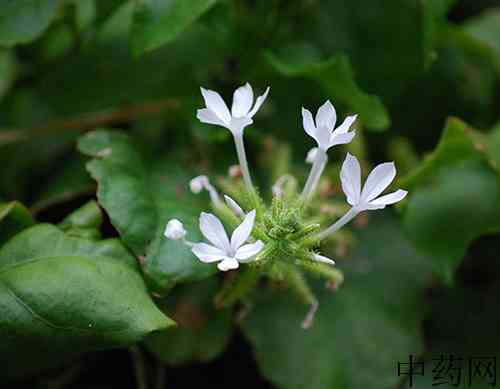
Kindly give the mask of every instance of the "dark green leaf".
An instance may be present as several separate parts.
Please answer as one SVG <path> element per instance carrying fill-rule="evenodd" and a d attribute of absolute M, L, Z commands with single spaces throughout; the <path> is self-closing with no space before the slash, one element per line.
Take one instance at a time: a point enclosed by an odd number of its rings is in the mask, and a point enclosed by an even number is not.
<path fill-rule="evenodd" d="M 153 288 L 159 293 L 164 292 L 176 283 L 202 279 L 214 273 L 216 269 L 197 260 L 183 243 L 166 239 L 163 235 L 166 224 L 173 217 L 183 221 L 190 240 L 196 240 L 200 238 L 198 230 L 198 216 L 202 208 L 200 200 L 186 191 L 190 176 L 178 163 L 167 161 L 150 164 L 146 163 L 126 135 L 117 132 L 95 131 L 84 136 L 79 143 L 79 149 L 85 154 L 95 158 L 87 164 L 89 172 L 98 183 L 98 201 L 109 215 L 113 224 L 120 234 L 124 242 L 138 255 L 146 257 L 145 271 L 151 282 Z"/>
<path fill-rule="evenodd" d="M 335 293 L 325 289 L 323 285 L 318 286 L 319 307 L 313 327 L 304 331 L 300 324 L 307 310 L 286 292 L 258 291 L 254 309 L 243 323 L 244 332 L 254 347 L 256 358 L 262 373 L 278 387 L 288 389 L 395 388 L 399 379 L 393 370 L 397 360 L 422 351 L 420 323 L 425 312 L 422 302 L 422 294 L 430 274 L 424 258 L 418 255 L 402 235 L 398 223 L 391 217 L 373 217 L 366 229 L 358 234 L 359 246 L 345 266 L 345 284 Z"/>
<path fill-rule="evenodd" d="M 173 40 L 192 23 L 215 4 L 217 0 L 142 0 L 137 3 L 133 18 L 133 22 L 131 34 L 131 41 L 132 49 L 135 54 L 140 54 L 154 49 Z"/>
<path fill-rule="evenodd" d="M 20 203 L 15 201 L 13 202 L 0 204 L 0 244 L 2 244 L 8 240 L 13 236 L 22 230 L 33 225 L 34 221 L 32 216 L 28 210 Z"/>
<path fill-rule="evenodd" d="M 348 58 L 342 54 L 336 55 L 328 60 L 321 60 L 310 46 L 295 46 L 286 49 L 278 55 L 268 52 L 267 57 L 272 66 L 281 74 L 288 77 L 302 77 L 315 80 L 324 88 L 334 102 L 338 101 L 348 106 L 351 111 L 359 113 L 363 122 L 370 128 L 376 130 L 386 129 L 391 122 L 387 111 L 378 97 L 365 93 L 357 84 Z"/>
<path fill-rule="evenodd" d="M 198 283 L 182 286 L 173 290 L 163 305 L 179 326 L 171 329 L 153 334 L 146 339 L 146 346 L 162 361 L 167 364 L 176 365 L 192 362 L 207 362 L 213 359 L 223 352 L 228 342 L 233 329 L 230 309 L 216 310 L 214 306 L 213 299 L 220 286 L 218 280 L 213 278 Z"/>
<path fill-rule="evenodd" d="M 0 345 L 0 362 L 3 367 L 0 374 L 9 377 L 54 366 L 85 351 L 130 345 L 150 333 L 171 326 L 173 322 L 160 312 L 149 297 L 135 260 L 117 240 L 94 242 L 83 239 L 69 237 L 53 225 L 38 225 L 18 234 L 0 249 L 0 333 L 3 340 Z"/>
<path fill-rule="evenodd" d="M 452 282 L 454 271 L 463 257 L 468 246 L 478 236 L 500 229 L 500 185 L 497 174 L 491 165 L 484 151 L 485 146 L 476 139 L 464 123 L 456 119 L 449 119 L 441 139 L 434 153 L 422 162 L 420 166 L 399 183 L 410 191 L 404 216 L 404 224 L 409 235 L 419 249 L 431 257 L 435 270 L 448 282 Z"/>
<path fill-rule="evenodd" d="M 0 0 L 0 46 L 12 46 L 16 44 L 30 42 L 39 36 L 49 25 L 56 15 L 60 2 L 59 0 Z"/>

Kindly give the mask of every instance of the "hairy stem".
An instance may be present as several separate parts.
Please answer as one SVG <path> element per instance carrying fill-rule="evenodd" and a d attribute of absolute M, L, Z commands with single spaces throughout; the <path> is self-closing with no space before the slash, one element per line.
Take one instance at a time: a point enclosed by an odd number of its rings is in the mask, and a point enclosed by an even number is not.
<path fill-rule="evenodd" d="M 322 240 L 333 234 L 358 215 L 359 211 L 353 207 L 350 210 L 334 223 L 326 229 L 321 232 L 317 235 L 318 240 Z"/>
<path fill-rule="evenodd" d="M 319 180 L 326 165 L 328 159 L 327 155 L 325 151 L 319 148 L 317 152 L 316 157 L 305 185 L 301 196 L 303 200 L 308 200 L 313 194 L 319 182 Z"/>

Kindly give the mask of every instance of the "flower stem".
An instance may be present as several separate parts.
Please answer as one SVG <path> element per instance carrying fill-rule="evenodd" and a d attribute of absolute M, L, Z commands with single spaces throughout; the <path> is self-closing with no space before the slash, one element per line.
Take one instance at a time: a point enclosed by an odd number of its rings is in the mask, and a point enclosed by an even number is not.
<path fill-rule="evenodd" d="M 334 223 L 326 229 L 321 232 L 317 236 L 319 240 L 322 240 L 326 238 L 334 233 L 358 215 L 359 211 L 353 207 L 350 210 Z"/>
<path fill-rule="evenodd" d="M 254 191 L 254 189 L 250 175 L 245 150 L 243 138 L 243 134 L 234 134 L 234 138 L 237 154 L 243 178 L 248 190 L 252 192 Z"/>
<path fill-rule="evenodd" d="M 315 190 L 318 184 L 319 180 L 326 165 L 328 158 L 326 152 L 320 148 L 319 148 L 317 152 L 316 157 L 305 185 L 301 196 L 303 200 L 307 200 L 311 197 Z"/>
<path fill-rule="evenodd" d="M 130 347 L 130 352 L 132 359 L 134 370 L 135 371 L 136 385 L 137 389 L 148 389 L 146 370 L 145 362 L 143 352 L 136 346 Z"/>

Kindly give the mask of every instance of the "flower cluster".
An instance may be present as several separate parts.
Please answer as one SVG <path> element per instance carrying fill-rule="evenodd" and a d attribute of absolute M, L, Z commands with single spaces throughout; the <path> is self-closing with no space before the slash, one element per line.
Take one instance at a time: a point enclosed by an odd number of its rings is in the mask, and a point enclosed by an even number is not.
<path fill-rule="evenodd" d="M 246 290 L 253 286 L 261 273 L 290 285 L 306 303 L 311 304 L 311 309 L 303 325 L 309 327 L 318 304 L 302 275 L 302 270 L 321 275 L 336 284 L 342 281 L 341 272 L 331 267 L 336 263 L 331 259 L 315 252 L 323 240 L 328 239 L 343 226 L 363 211 L 379 209 L 402 200 L 408 192 L 400 189 L 389 194 L 381 195 L 396 177 L 395 163 L 382 163 L 373 169 L 362 186 L 361 166 L 356 157 L 348 153 L 342 165 L 340 175 L 341 186 L 350 208 L 345 214 L 327 228 L 321 230 L 319 224 L 307 219 L 307 209 L 310 204 L 328 160 L 327 151 L 334 146 L 351 143 L 356 134 L 352 127 L 358 116 L 349 116 L 336 128 L 337 115 L 334 107 L 329 100 L 319 108 L 314 118 L 309 110 L 302 108 L 303 127 L 306 133 L 316 141 L 317 146 L 308 153 L 306 161 L 312 165 L 309 175 L 301 193 L 285 198 L 284 189 L 287 183 L 297 181 L 290 173 L 283 176 L 272 186 L 273 202 L 267 208 L 253 185 L 248 166 L 243 138 L 245 128 L 253 123 L 253 118 L 267 98 L 269 87 L 255 102 L 252 88 L 248 83 L 234 91 L 231 111 L 217 92 L 200 88 L 206 107 L 198 110 L 197 117 L 202 123 L 214 124 L 229 129 L 233 136 L 239 163 L 239 171 L 232 167 L 232 176 L 242 175 L 244 185 L 231 191 L 237 201 L 227 195 L 222 198 L 206 176 L 199 176 L 192 179 L 189 185 L 193 194 L 207 190 L 215 214 L 202 212 L 199 219 L 199 227 L 202 234 L 209 243 L 203 242 L 194 243 L 186 240 L 186 232 L 181 222 L 175 219 L 168 222 L 165 232 L 166 238 L 182 241 L 202 263 L 218 262 L 217 266 L 220 271 L 236 270 L 244 263 L 249 267 L 238 277 L 233 277 L 230 283 L 222 290 L 218 299 L 220 305 L 228 305 L 240 298 Z M 234 228 L 230 239 L 221 221 Z"/>

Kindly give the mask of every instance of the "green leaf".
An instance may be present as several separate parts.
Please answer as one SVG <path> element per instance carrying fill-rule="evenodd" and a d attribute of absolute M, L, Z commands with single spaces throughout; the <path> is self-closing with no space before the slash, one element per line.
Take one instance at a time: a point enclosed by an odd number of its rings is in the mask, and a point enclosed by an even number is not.
<path fill-rule="evenodd" d="M 407 357 L 409 353 L 418 354 L 422 349 L 420 322 L 425 314 L 421 295 L 430 275 L 424 258 L 418 255 L 402 235 L 400 227 L 394 218 L 386 215 L 370 218 L 369 226 L 358 234 L 359 245 L 350 259 L 342 268 L 345 272 L 345 283 L 336 293 L 325 289 L 324 285 L 317 285 L 316 294 L 319 298 L 319 307 L 312 329 L 306 330 L 300 328 L 306 309 L 285 291 L 262 290 L 257 292 L 254 308 L 243 323 L 243 330 L 254 348 L 256 358 L 262 374 L 278 387 L 283 389 L 396 388 L 399 380 L 394 370 L 395 361 Z"/>
<path fill-rule="evenodd" d="M 156 48 L 173 40 L 184 30 L 204 13 L 214 6 L 217 0 L 141 0 L 136 3 L 136 8 L 134 12 L 131 36 L 131 43 L 133 52 L 138 55 Z"/>
<path fill-rule="evenodd" d="M 326 53 L 332 54 L 341 50 L 349 56 L 361 86 L 389 101 L 396 100 L 414 78 L 424 72 L 436 56 L 434 50 L 440 28 L 446 24 L 446 15 L 455 0 L 376 0 L 372 1 L 360 0 L 345 1 L 341 0 L 331 0 L 326 2 L 314 2 L 300 18 L 304 36 L 322 47 Z"/>
<path fill-rule="evenodd" d="M 98 205 L 95 201 L 90 201 L 70 214 L 61 222 L 60 227 L 62 229 L 74 227 L 87 228 L 99 228 L 102 223 L 102 214 L 101 210 Z"/>
<path fill-rule="evenodd" d="M 2 244 L 8 240 L 13 236 L 22 230 L 33 225 L 34 221 L 31 214 L 21 203 L 14 201 L 15 202 L 3 203 L 0 204 L 0 244 Z"/>
<path fill-rule="evenodd" d="M 196 259 L 187 246 L 181 242 L 167 239 L 163 236 L 165 226 L 169 219 L 176 218 L 183 221 L 190 240 L 196 240 L 201 238 L 198 228 L 198 217 L 203 205 L 198 198 L 187 191 L 188 182 L 192 176 L 178 164 L 166 160 L 154 163 L 146 163 L 126 135 L 117 132 L 103 131 L 94 131 L 80 139 L 79 148 L 81 152 L 95 158 L 86 165 L 92 176 L 98 183 L 98 190 L 97 194 L 99 202 L 109 215 L 112 223 L 119 232 L 122 239 L 137 255 L 145 256 L 145 272 L 153 288 L 159 293 L 164 293 L 176 283 L 200 280 L 215 273 L 217 268 L 202 263 Z"/>
<path fill-rule="evenodd" d="M 221 284 L 216 278 L 211 278 L 198 283 L 187 285 L 174 289 L 162 305 L 173 317 L 178 325 L 168 330 L 152 334 L 146 340 L 146 345 L 162 362 L 172 365 L 178 365 L 193 362 L 208 362 L 214 359 L 223 352 L 228 342 L 233 329 L 231 311 L 227 309 L 217 311 L 214 307 L 213 299 Z"/>
<path fill-rule="evenodd" d="M 0 49 L 0 100 L 4 97 L 9 90 L 15 79 L 17 71 L 15 58 L 13 52 L 9 50 L 4 49 Z"/>
<path fill-rule="evenodd" d="M 498 176 L 484 151 L 485 147 L 466 124 L 456 119 L 449 119 L 441 139 L 435 151 L 416 169 L 400 182 L 401 186 L 410 191 L 404 213 L 404 224 L 408 234 L 420 250 L 430 256 L 436 272 L 447 282 L 452 283 L 454 272 L 464 255 L 469 244 L 481 235 L 500 230 L 500 185 Z"/>
<path fill-rule="evenodd" d="M 490 8 L 481 14 L 472 18 L 467 19 L 463 26 L 463 30 L 470 35 L 489 48 L 489 49 L 493 55 L 494 61 L 498 72 L 500 73 L 500 8 Z"/>
<path fill-rule="evenodd" d="M 151 332 L 166 328 L 174 323 L 157 309 L 148 294 L 135 260 L 116 239 L 94 242 L 83 239 L 69 237 L 53 225 L 37 225 L 18 234 L 0 249 L 0 335 L 3 340 L 0 345 L 0 363 L 4 366 L 0 374 L 9 378 L 28 372 L 33 372 L 57 365 L 68 359 L 87 351 L 126 346 L 135 343 Z"/>
<path fill-rule="evenodd" d="M 55 17 L 60 4 L 60 0 L 18 0 L 14 1 L 8 0 L 0 0 L 0 46 L 12 46 L 17 44 L 30 42 L 38 37 L 49 25 Z"/>
<path fill-rule="evenodd" d="M 310 46 L 302 45 L 287 48 L 277 55 L 270 52 L 266 55 L 268 60 L 275 70 L 284 76 L 294 78 L 299 77 L 312 79 L 318 82 L 325 90 L 333 101 L 338 101 L 348 106 L 351 111 L 359 113 L 363 122 L 370 128 L 374 130 L 382 130 L 387 128 L 391 122 L 387 111 L 378 97 L 365 93 L 357 84 L 348 57 L 342 54 L 338 54 L 327 60 L 318 59 L 317 53 Z"/>

